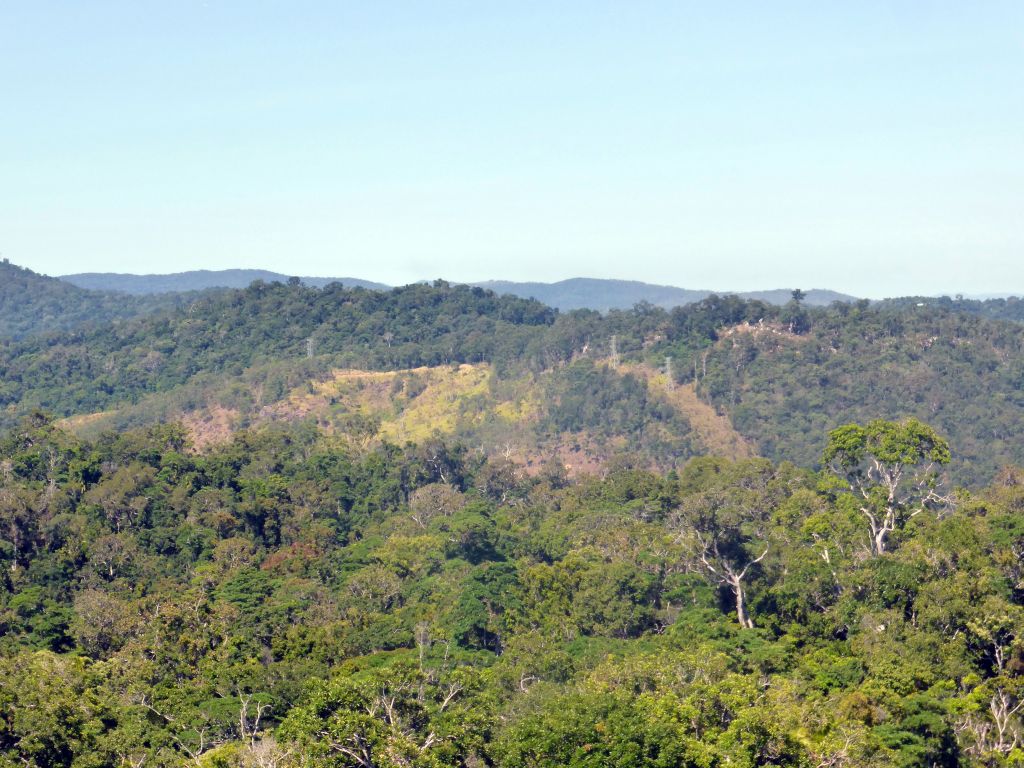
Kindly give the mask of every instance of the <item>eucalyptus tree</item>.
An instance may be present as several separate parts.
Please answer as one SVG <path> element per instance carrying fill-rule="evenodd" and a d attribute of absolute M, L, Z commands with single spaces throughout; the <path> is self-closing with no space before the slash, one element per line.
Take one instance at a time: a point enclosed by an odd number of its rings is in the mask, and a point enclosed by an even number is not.
<path fill-rule="evenodd" d="M 749 580 L 762 565 L 771 548 L 770 537 L 774 512 L 781 500 L 791 492 L 790 483 L 767 460 L 750 460 L 727 467 L 720 477 L 714 480 L 712 486 L 684 498 L 673 520 L 681 540 L 688 545 L 691 555 L 690 567 L 702 574 L 713 584 L 725 587 L 731 592 L 738 622 L 743 628 L 753 628 L 754 624 L 747 607 L 747 585 Z"/>
<path fill-rule="evenodd" d="M 950 462 L 949 444 L 929 426 L 912 417 L 900 422 L 873 420 L 866 425 L 848 424 L 831 431 L 823 456 L 824 463 L 835 476 L 840 479 L 857 502 L 858 507 L 869 527 L 869 547 L 872 555 L 877 556 L 888 552 L 890 535 L 903 530 L 909 521 L 926 510 L 949 506 L 950 500 L 940 492 L 940 467 Z"/>
<path fill-rule="evenodd" d="M 753 628 L 754 624 L 748 613 L 746 597 L 746 580 L 752 569 L 763 561 L 770 549 L 763 523 L 767 523 L 767 515 L 760 509 L 749 510 L 735 503 L 726 492 L 708 492 L 686 500 L 682 513 L 689 528 L 682 533 L 691 545 L 696 569 L 703 573 L 712 583 L 726 587 L 732 592 L 737 620 L 743 628 Z"/>

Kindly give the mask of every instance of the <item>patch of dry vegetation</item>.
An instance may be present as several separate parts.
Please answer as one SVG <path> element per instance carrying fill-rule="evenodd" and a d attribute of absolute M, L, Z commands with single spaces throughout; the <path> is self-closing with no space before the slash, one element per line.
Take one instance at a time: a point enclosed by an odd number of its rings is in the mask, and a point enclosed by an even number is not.
<path fill-rule="evenodd" d="M 685 415 L 700 443 L 708 454 L 725 457 L 734 460 L 756 456 L 755 448 L 733 426 L 728 416 L 721 414 L 711 405 L 700 399 L 693 384 L 676 384 L 670 388 L 664 373 L 643 365 L 619 365 L 620 369 L 630 372 L 646 380 L 650 388 L 659 392 L 676 408 Z"/>

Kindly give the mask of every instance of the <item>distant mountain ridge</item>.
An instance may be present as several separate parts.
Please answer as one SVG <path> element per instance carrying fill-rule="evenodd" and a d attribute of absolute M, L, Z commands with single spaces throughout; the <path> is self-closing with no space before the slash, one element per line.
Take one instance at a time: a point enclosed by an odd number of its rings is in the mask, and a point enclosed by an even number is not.
<path fill-rule="evenodd" d="M 805 291 L 804 304 L 810 306 L 822 306 L 826 307 L 837 301 L 846 303 L 859 301 L 859 297 L 857 297 L 826 289 L 811 289 Z M 769 304 L 784 305 L 792 298 L 792 289 L 781 288 L 769 290 L 745 292 L 737 294 L 742 298 L 750 300 L 758 300 Z M 705 295 L 711 295 L 711 291 Z"/>
<path fill-rule="evenodd" d="M 572 278 L 554 283 L 498 281 L 489 281 L 473 284 L 500 294 L 510 294 L 525 298 L 532 298 L 564 311 L 575 309 L 593 309 L 601 311 L 612 309 L 629 309 L 639 303 L 646 302 L 666 309 L 698 302 L 716 293 L 737 295 L 743 298 L 779 305 L 787 303 L 792 297 L 792 289 L 779 289 L 749 292 L 716 291 L 690 289 L 625 280 L 586 278 Z M 805 292 L 804 304 L 811 306 L 827 306 L 835 301 L 850 302 L 858 301 L 856 297 L 829 290 L 812 289 Z"/>
<path fill-rule="evenodd" d="M 81 288 L 102 291 L 116 291 L 133 295 L 143 295 L 204 290 L 215 288 L 246 288 L 254 281 L 275 282 L 286 282 L 291 276 L 260 269 L 229 269 L 225 270 L 198 270 L 167 274 L 91 273 L 81 273 L 58 276 L 61 280 Z M 361 287 L 372 290 L 388 290 L 391 286 L 380 283 L 353 278 L 301 277 L 301 281 L 307 286 L 321 288 L 332 283 L 340 283 L 347 287 Z"/>
<path fill-rule="evenodd" d="M 601 311 L 612 309 L 628 309 L 643 302 L 666 308 L 693 303 L 706 297 L 711 292 L 685 289 L 672 286 L 657 285 L 636 281 L 588 278 L 572 278 L 554 283 L 501 281 L 497 280 L 481 282 L 474 285 L 502 294 L 510 294 L 525 298 L 532 298 L 563 311 L 578 309 L 591 309 Z"/>
<path fill-rule="evenodd" d="M 535 299 L 560 310 L 589 309 L 604 311 L 612 309 L 629 309 L 639 303 L 646 302 L 666 309 L 699 301 L 716 292 L 708 290 L 698 290 L 626 280 L 587 278 L 572 278 L 552 283 L 492 280 L 471 284 L 502 294 Z M 171 274 L 80 273 L 61 276 L 61 280 L 82 288 L 104 291 L 117 291 L 134 295 L 143 295 L 223 288 L 243 288 L 257 280 L 268 282 L 288 282 L 289 275 L 258 269 L 230 269 L 189 271 Z M 321 287 L 333 283 L 373 290 L 388 290 L 391 286 L 376 282 L 347 277 L 306 277 L 298 278 L 309 287 Z M 812 306 L 826 306 L 835 301 L 853 302 L 856 297 L 828 290 L 813 289 L 806 292 L 805 304 Z M 741 297 L 782 305 L 791 299 L 791 289 L 771 290 L 737 293 Z"/>

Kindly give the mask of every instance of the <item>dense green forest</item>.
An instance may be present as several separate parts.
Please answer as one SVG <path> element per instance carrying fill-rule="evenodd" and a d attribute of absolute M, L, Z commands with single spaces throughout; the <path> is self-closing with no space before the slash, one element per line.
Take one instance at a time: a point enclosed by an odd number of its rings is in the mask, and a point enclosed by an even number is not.
<path fill-rule="evenodd" d="M 332 285 L 322 289 L 304 288 L 296 282 L 290 285 L 256 283 L 242 291 L 224 291 L 195 301 L 187 307 L 68 333 L 40 334 L 24 340 L 5 342 L 0 350 L 0 367 L 4 372 L 4 392 L 0 394 L 0 405 L 16 403 L 19 410 L 40 405 L 63 415 L 102 408 L 185 383 L 197 375 L 238 374 L 258 361 L 270 360 L 285 364 L 314 357 L 336 366 L 375 369 L 404 368 L 460 362 L 519 359 L 537 343 L 536 329 L 552 326 L 558 313 L 538 303 L 463 287 L 415 285 L 385 293 Z M 553 353 L 552 362 L 570 356 L 580 339 L 567 337 Z M 551 333 L 540 337 L 558 343 Z"/>
<path fill-rule="evenodd" d="M 958 447 L 954 476 L 964 481 L 990 480 L 1001 465 L 1024 462 L 1024 332 L 1019 324 L 986 320 L 974 314 L 930 307 L 874 308 L 836 304 L 830 311 L 809 313 L 800 334 L 786 332 L 786 327 L 744 327 L 719 341 L 699 357 L 698 390 L 728 413 L 737 429 L 754 440 L 762 454 L 808 466 L 821 454 L 821 435 L 841 422 L 879 417 L 896 418 L 913 415 L 939 427 Z"/>
<path fill-rule="evenodd" d="M 24 323 L 0 342 L 0 766 L 449 767 L 557 768 L 996 766 L 1024 765 L 1024 478 L 1024 328 L 1005 313 L 962 302 L 864 302 L 807 308 L 799 291 L 783 307 L 718 295 L 671 311 L 644 304 L 627 311 L 562 313 L 533 301 L 440 281 L 386 292 L 267 282 L 107 316 L 85 290 L 66 299 L 24 276 Z M 197 442 L 196 414 L 233 413 L 216 440 Z"/>
<path fill-rule="evenodd" d="M 186 292 L 145 298 L 131 297 L 117 292 L 85 290 L 58 279 L 47 277 L 17 266 L 5 259 L 0 262 L 0 339 L 15 338 L 51 331 L 66 331 L 84 326 L 93 326 L 119 319 L 138 316 L 174 307 L 186 306 L 199 296 L 199 292 Z"/>
<path fill-rule="evenodd" d="M 960 312 L 979 315 L 988 318 L 1020 322 L 1024 321 L 1024 300 L 1016 296 L 1004 298 L 972 299 L 959 296 L 953 297 L 944 296 L 940 297 L 903 297 L 885 300 L 879 303 L 883 306 L 900 307 L 933 306 Z"/>
<path fill-rule="evenodd" d="M 302 423 L 237 434 L 229 444 L 198 455 L 174 424 L 81 442 L 36 414 L 11 431 L 0 446 L 0 764 L 14 766 L 732 766 L 990 766 L 1022 763 L 1020 705 L 1024 692 L 1024 475 L 1008 468 L 986 491 L 951 493 L 936 473 L 950 456 L 944 439 L 919 422 L 853 424 L 829 435 L 821 473 L 760 459 L 735 462 L 699 457 L 667 476 L 626 468 L 570 482 L 556 461 L 532 477 L 510 462 L 439 441 L 355 450 Z"/>
<path fill-rule="evenodd" d="M 1004 463 L 1024 464 L 1024 419 L 1022 415 L 1024 325 L 982 316 L 978 302 L 837 303 L 828 308 L 805 307 L 798 297 L 782 307 L 718 295 L 670 311 L 647 305 L 603 314 L 586 310 L 561 313 L 532 301 L 439 281 L 381 292 L 332 285 L 321 289 L 301 286 L 296 279 L 289 284 L 256 282 L 247 289 L 200 296 L 184 305 L 66 331 L 0 340 L 0 426 L 9 427 L 38 407 L 58 416 L 124 410 L 121 426 L 153 424 L 215 403 L 253 417 L 303 383 L 322 379 L 338 369 L 401 371 L 419 367 L 489 363 L 497 383 L 530 377 L 542 407 L 524 450 L 533 450 L 551 430 L 615 433 L 632 441 L 646 465 L 667 469 L 705 448 L 688 436 L 688 414 L 675 413 L 655 396 L 641 396 L 620 363 L 663 369 L 668 359 L 674 383 L 693 387 L 702 400 L 713 405 L 762 456 L 814 466 L 828 430 L 846 421 L 914 416 L 941 428 L 959 447 L 951 471 L 958 482 L 989 482 Z M 457 435 L 470 444 L 484 438 L 469 427 Z M 994 300 L 983 305 L 1014 307 L 1020 302 Z M 497 444 L 505 438 L 492 428 L 486 436 Z M 680 439 L 665 440 L 666 429 Z M 580 364 L 597 366 L 587 374 Z"/>

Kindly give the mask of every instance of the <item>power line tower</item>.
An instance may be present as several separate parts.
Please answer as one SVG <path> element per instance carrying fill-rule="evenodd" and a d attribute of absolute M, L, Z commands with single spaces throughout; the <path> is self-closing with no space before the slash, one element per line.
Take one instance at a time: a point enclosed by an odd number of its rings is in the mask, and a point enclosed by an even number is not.
<path fill-rule="evenodd" d="M 672 357 L 666 355 L 664 369 L 666 380 L 666 388 L 670 390 L 674 389 L 674 381 L 672 363 Z"/>
<path fill-rule="evenodd" d="M 620 363 L 620 358 L 617 343 L 617 336 L 613 334 L 610 340 L 610 360 L 613 367 L 618 367 Z"/>
<path fill-rule="evenodd" d="M 307 358 L 312 358 L 314 355 L 314 340 L 312 336 L 307 338 L 306 343 L 306 354 Z"/>

